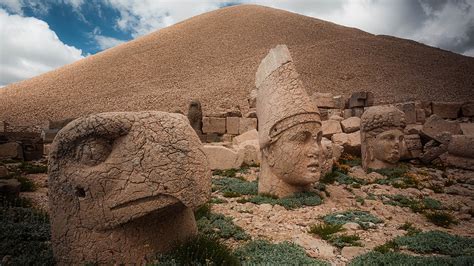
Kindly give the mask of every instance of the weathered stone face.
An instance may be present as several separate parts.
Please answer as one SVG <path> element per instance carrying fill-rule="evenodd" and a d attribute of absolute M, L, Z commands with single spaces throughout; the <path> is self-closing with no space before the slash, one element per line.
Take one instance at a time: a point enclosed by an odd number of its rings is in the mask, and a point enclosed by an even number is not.
<path fill-rule="evenodd" d="M 296 192 L 310 190 L 313 183 L 319 180 L 322 173 L 326 157 L 321 142 L 322 137 L 320 113 L 317 107 L 308 95 L 295 69 L 290 53 L 286 46 L 280 45 L 270 50 L 267 56 L 262 60 L 256 75 L 257 98 L 258 134 L 259 142 L 262 153 L 261 172 L 259 180 L 259 193 L 269 193 L 281 197 L 288 196 Z"/>
<path fill-rule="evenodd" d="M 363 115 L 361 119 L 361 143 L 362 163 L 365 170 L 369 168 L 377 169 L 394 167 L 401 157 L 403 152 L 406 151 L 406 145 L 404 141 L 403 129 L 405 128 L 405 120 L 404 113 L 395 107 L 389 106 L 378 106 L 376 107 L 370 107 Z"/>
<path fill-rule="evenodd" d="M 60 131 L 54 140 L 49 162 L 50 207 L 51 211 L 52 239 L 55 256 L 60 264 L 74 264 L 88 262 L 110 263 L 136 263 L 146 261 L 146 256 L 170 249 L 175 242 L 187 238 L 197 232 L 192 209 L 206 202 L 210 195 L 210 172 L 206 158 L 202 150 L 200 141 L 184 116 L 159 112 L 139 112 L 137 113 L 105 113 L 78 119 L 72 122 Z"/>

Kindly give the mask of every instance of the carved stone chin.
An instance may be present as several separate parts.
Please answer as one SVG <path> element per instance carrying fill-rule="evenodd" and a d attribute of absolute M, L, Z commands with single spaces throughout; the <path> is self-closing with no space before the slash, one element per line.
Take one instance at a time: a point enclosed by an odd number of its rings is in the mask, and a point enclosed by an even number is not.
<path fill-rule="evenodd" d="M 257 97 L 257 115 L 259 119 L 259 141 L 262 153 L 262 160 L 259 181 L 259 193 L 268 193 L 281 197 L 288 196 L 296 192 L 311 190 L 313 184 L 320 179 L 325 165 L 326 155 L 321 143 L 322 138 L 320 114 L 318 108 L 310 99 L 296 71 L 287 47 L 282 44 L 270 50 L 267 56 L 262 60 L 256 75 Z"/>
<path fill-rule="evenodd" d="M 396 166 L 406 149 L 403 131 L 405 124 L 404 113 L 395 107 L 377 106 L 379 107 L 370 107 L 363 115 L 361 119 L 361 126 L 362 162 L 364 170 L 373 169 L 392 168 Z"/>
<path fill-rule="evenodd" d="M 56 261 L 61 265 L 72 265 L 89 263 L 110 264 L 144 264 L 155 254 L 169 250 L 179 241 L 183 241 L 197 233 L 193 209 L 206 202 L 210 196 L 211 176 L 206 157 L 201 149 L 201 143 L 185 117 L 179 114 L 171 114 L 160 112 L 138 112 L 136 113 L 105 113 L 77 119 L 61 130 L 54 140 L 49 162 L 49 197 L 51 213 L 52 245 Z"/>

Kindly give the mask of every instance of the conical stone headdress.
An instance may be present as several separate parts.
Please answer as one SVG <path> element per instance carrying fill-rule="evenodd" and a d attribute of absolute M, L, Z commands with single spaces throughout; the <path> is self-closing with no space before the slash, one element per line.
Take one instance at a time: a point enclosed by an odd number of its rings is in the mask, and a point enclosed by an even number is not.
<path fill-rule="evenodd" d="M 294 66 L 290 53 L 286 45 L 278 45 L 270 51 L 262 61 L 256 73 L 257 101 L 257 116 L 259 120 L 258 130 L 259 134 L 259 141 L 261 150 L 277 140 L 282 132 L 296 125 L 304 123 L 317 123 L 321 124 L 320 114 L 316 105 L 312 102 L 305 89 Z"/>

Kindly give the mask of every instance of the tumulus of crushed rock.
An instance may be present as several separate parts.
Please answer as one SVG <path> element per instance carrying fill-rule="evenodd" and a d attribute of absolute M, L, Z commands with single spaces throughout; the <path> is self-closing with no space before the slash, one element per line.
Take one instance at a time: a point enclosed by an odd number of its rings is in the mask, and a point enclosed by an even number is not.
<path fill-rule="evenodd" d="M 272 8 L 252 5 L 238 5 L 203 14 L 63 67 L 31 79 L 12 84 L 0 90 L 0 119 L 15 124 L 37 124 L 48 119 L 57 120 L 99 112 L 153 110 L 185 112 L 191 99 L 200 99 L 205 114 L 215 113 L 238 107 L 245 113 L 248 109 L 247 97 L 254 87 L 255 73 L 260 62 L 269 49 L 279 44 L 286 44 L 292 53 L 297 69 L 310 92 L 328 92 L 347 96 L 356 91 L 373 91 L 377 102 L 397 102 L 416 99 L 421 100 L 461 101 L 474 98 L 474 59 L 420 44 L 416 42 L 387 36 L 376 36 L 357 29 L 345 27 L 324 21 Z"/>

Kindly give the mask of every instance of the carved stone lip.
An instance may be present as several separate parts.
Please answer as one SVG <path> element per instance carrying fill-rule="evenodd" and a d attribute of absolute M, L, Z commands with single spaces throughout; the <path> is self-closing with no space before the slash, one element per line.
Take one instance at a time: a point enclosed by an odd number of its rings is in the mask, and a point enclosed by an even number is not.
<path fill-rule="evenodd" d="M 142 197 L 123 202 L 118 203 L 110 207 L 111 210 L 115 210 L 123 208 L 135 206 L 145 203 L 149 202 L 154 201 L 163 197 L 165 195 L 161 194 L 157 194 L 159 195 L 154 195 Z"/>

